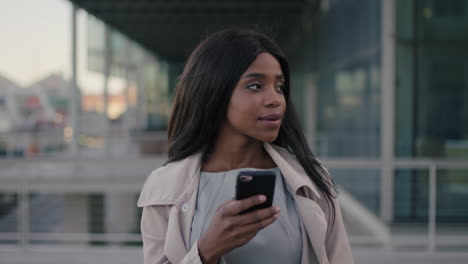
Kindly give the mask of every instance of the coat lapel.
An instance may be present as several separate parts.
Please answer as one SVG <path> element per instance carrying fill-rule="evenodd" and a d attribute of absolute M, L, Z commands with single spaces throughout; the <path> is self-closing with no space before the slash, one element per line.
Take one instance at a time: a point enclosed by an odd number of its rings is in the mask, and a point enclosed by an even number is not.
<path fill-rule="evenodd" d="M 191 174 L 187 182 L 180 184 L 186 184 L 187 187 L 174 204 L 170 212 L 168 223 L 165 246 L 164 251 L 169 260 L 173 263 L 179 263 L 190 250 L 190 239 L 191 223 L 195 210 L 201 164 L 201 154 L 197 154 L 189 157 L 187 161 L 183 165 L 179 167 L 175 175 L 180 174 Z"/>
<path fill-rule="evenodd" d="M 178 173 L 191 173 L 192 175 L 189 180 L 188 187 L 174 204 L 170 212 L 168 223 L 165 246 L 164 251 L 168 259 L 172 263 L 180 263 L 183 258 L 191 249 L 190 242 L 191 225 L 195 211 L 198 192 L 198 185 L 200 177 L 201 163 L 201 155 L 197 154 L 198 155 L 191 156 L 187 162 L 180 169 Z M 225 264 L 224 258 L 220 258 L 219 264 Z"/>
<path fill-rule="evenodd" d="M 308 239 L 302 242 L 309 242 L 302 245 L 305 247 L 312 247 L 319 263 L 324 264 L 329 264 L 328 260 L 326 256 L 325 243 L 327 226 L 327 222 L 323 211 L 314 199 L 320 199 L 320 195 L 316 188 L 312 183 L 310 179 L 301 166 L 294 166 L 297 162 L 293 154 L 285 153 L 285 149 L 278 149 L 269 143 L 265 143 L 264 147 L 280 169 L 291 193 L 293 194 L 297 208 L 302 224 L 302 228 L 306 232 Z M 301 262 L 311 263 L 315 255 L 303 257 Z M 307 252 L 310 255 L 310 250 L 302 250 Z"/>
<path fill-rule="evenodd" d="M 181 221 L 179 221 L 179 207 L 173 206 L 171 210 L 168 223 L 166 237 L 166 241 L 164 247 L 164 252 L 168 259 L 172 263 L 180 263 L 182 259 L 188 252 L 186 245 L 181 232 Z"/>
<path fill-rule="evenodd" d="M 329 264 L 326 254 L 325 244 L 326 232 L 327 227 L 325 218 L 318 212 L 313 207 L 318 206 L 316 202 L 307 198 L 300 196 L 296 195 L 295 198 L 298 214 L 299 212 L 302 222 L 304 223 L 303 226 L 307 234 L 310 243 L 308 246 L 312 245 L 313 250 L 320 264 Z"/>

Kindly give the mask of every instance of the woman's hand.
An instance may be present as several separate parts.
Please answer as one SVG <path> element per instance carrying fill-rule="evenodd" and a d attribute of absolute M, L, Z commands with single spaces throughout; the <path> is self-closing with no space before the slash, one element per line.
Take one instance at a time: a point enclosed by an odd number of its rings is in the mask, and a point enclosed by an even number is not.
<path fill-rule="evenodd" d="M 264 195 L 259 195 L 240 200 L 230 200 L 220 205 L 210 225 L 206 231 L 198 241 L 198 247 L 200 256 L 204 264 L 217 263 L 220 257 L 234 249 L 243 245 L 250 241 L 262 229 L 270 225 L 277 219 L 280 209 L 279 207 L 273 206 L 269 208 L 261 209 L 245 214 L 239 214 L 249 208 L 265 202 L 266 198 Z"/>

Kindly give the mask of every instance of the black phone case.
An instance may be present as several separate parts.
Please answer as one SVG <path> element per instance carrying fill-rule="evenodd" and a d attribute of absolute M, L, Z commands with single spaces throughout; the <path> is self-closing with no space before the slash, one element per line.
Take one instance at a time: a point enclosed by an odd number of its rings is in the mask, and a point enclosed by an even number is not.
<path fill-rule="evenodd" d="M 271 171 L 242 171 L 238 173 L 236 183 L 236 199 L 238 200 L 247 198 L 256 195 L 262 194 L 266 196 L 266 202 L 263 203 L 250 208 L 242 213 L 246 213 L 254 211 L 260 209 L 271 207 L 273 202 L 274 193 L 276 178 L 276 174 Z M 241 181 L 241 175 L 247 175 L 252 176 L 252 181 L 248 182 Z"/>

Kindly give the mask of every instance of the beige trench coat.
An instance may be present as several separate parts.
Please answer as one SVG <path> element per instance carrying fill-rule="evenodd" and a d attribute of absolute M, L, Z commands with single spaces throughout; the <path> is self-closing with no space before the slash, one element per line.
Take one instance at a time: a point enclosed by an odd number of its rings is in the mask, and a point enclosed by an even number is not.
<path fill-rule="evenodd" d="M 143 241 L 144 264 L 166 263 L 201 264 L 197 243 L 189 248 L 190 231 L 196 203 L 201 165 L 201 154 L 197 153 L 180 161 L 174 162 L 153 171 L 145 182 L 138 201 L 138 206 L 143 208 L 141 223 L 141 230 Z M 346 231 L 344 226 L 338 201 L 336 200 L 336 214 L 334 228 L 330 230 L 332 224 L 329 210 L 323 197 L 309 178 L 300 164 L 293 155 L 284 149 L 266 142 L 264 147 L 281 171 L 289 190 L 292 190 L 301 222 L 303 246 L 301 263 L 340 264 L 354 263 Z M 226 264 L 222 258 L 219 263 Z"/>

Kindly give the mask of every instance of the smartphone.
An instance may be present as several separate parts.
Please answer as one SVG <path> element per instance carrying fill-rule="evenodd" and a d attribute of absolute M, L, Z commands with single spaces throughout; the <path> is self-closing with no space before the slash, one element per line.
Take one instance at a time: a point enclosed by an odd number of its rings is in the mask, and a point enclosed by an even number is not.
<path fill-rule="evenodd" d="M 276 178 L 276 174 L 271 171 L 242 171 L 237 174 L 236 189 L 236 194 L 235 196 L 236 200 L 239 200 L 262 194 L 266 196 L 266 202 L 263 203 L 250 208 L 240 213 L 242 214 L 254 211 L 260 209 L 271 207 L 273 202 L 274 193 Z"/>

